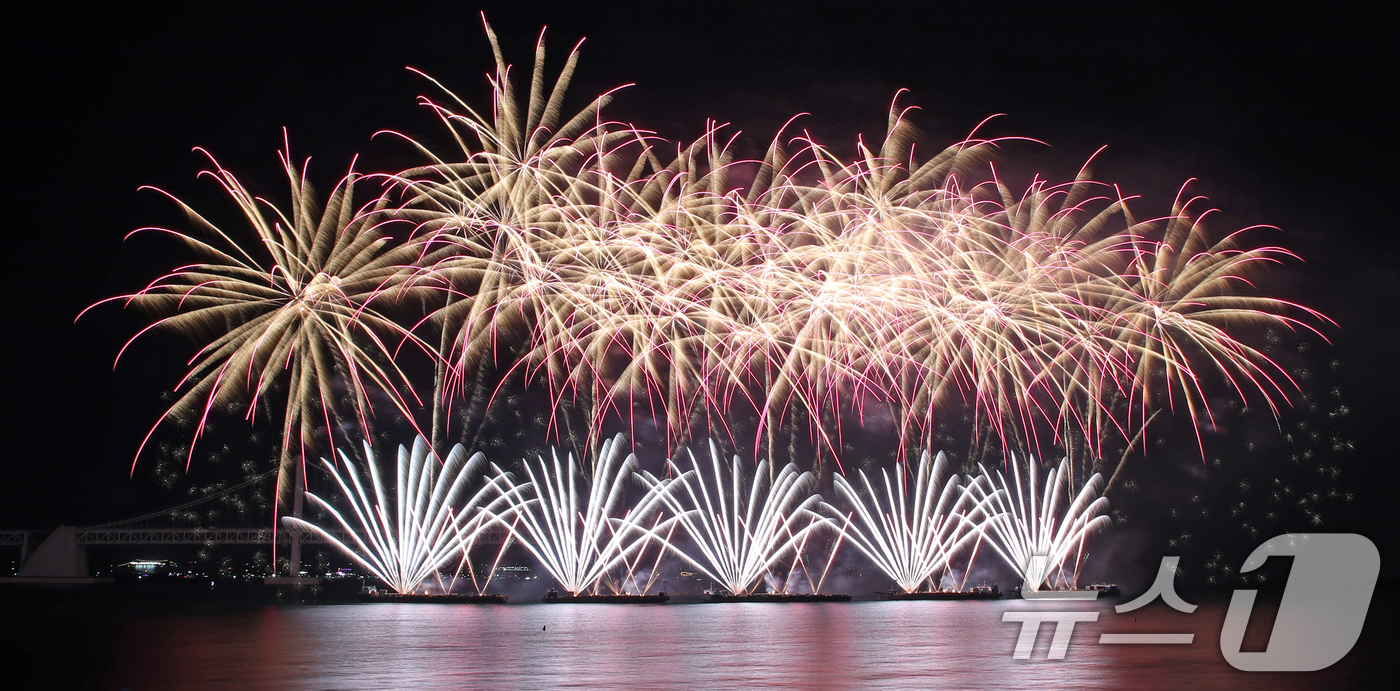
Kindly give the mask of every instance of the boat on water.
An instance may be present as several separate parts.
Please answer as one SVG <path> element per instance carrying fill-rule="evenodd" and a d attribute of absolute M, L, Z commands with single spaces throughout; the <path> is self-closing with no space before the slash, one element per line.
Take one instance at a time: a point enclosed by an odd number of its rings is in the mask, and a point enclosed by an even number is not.
<path fill-rule="evenodd" d="M 1098 590 L 1101 596 L 1116 596 L 1121 595 L 1121 590 L 1117 584 L 1107 583 L 1095 583 L 1088 586 L 1086 589 Z"/>
<path fill-rule="evenodd" d="M 650 595 L 604 594 L 561 595 L 557 589 L 551 588 L 541 600 L 545 603 L 611 604 L 664 604 L 671 598 L 664 592 Z"/>
<path fill-rule="evenodd" d="M 1121 595 L 1121 588 L 1115 583 L 1095 583 L 1080 588 L 1043 590 L 1038 592 L 1046 599 L 1054 599 L 1054 593 L 1084 593 L 1097 592 L 1098 596 L 1111 597 Z M 1019 586 L 1010 591 L 1016 596 L 1020 597 L 1023 589 Z M 1088 598 L 1072 598 L 1076 599 L 1090 599 Z"/>
<path fill-rule="evenodd" d="M 843 593 L 817 593 L 809 594 L 787 593 L 752 593 L 741 595 L 736 595 L 731 592 L 722 590 L 707 591 L 706 599 L 710 602 L 846 602 L 851 600 L 851 596 Z"/>
<path fill-rule="evenodd" d="M 978 585 L 966 591 L 947 590 L 916 592 L 905 592 L 894 590 L 887 592 L 877 591 L 877 595 L 884 599 L 895 600 L 992 600 L 1001 599 L 1003 594 L 998 584 L 988 585 Z"/>
<path fill-rule="evenodd" d="M 404 594 L 374 589 L 367 589 L 360 594 L 361 601 L 368 602 L 416 603 L 427 604 L 503 604 L 508 602 L 508 596 L 503 594 L 483 594 L 479 595 L 459 594 Z"/>

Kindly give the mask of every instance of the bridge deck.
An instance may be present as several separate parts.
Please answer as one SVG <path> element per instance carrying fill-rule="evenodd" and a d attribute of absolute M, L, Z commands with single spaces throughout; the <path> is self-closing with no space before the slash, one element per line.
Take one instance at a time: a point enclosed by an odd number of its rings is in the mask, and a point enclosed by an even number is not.
<path fill-rule="evenodd" d="M 77 542 L 81 545 L 258 545 L 271 543 L 273 535 L 271 529 L 210 529 L 198 528 L 124 529 L 102 528 L 77 528 Z M 26 544 L 36 547 L 51 530 L 10 530 L 0 532 L 0 545 L 20 546 Z M 499 545 L 506 539 L 506 530 L 489 532 L 476 544 Z M 326 540 L 316 534 L 304 532 L 302 536 L 302 544 L 326 544 Z M 283 530 L 277 532 L 276 537 L 279 543 L 290 542 L 291 531 Z M 350 540 L 349 535 L 335 534 L 335 538 L 344 542 Z"/>

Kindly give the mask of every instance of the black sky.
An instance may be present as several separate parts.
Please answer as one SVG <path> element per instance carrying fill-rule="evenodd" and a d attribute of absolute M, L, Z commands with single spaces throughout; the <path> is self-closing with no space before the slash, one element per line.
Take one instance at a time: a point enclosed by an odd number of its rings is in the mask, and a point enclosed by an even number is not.
<path fill-rule="evenodd" d="M 1102 144 L 1096 175 L 1146 197 L 1150 212 L 1165 213 L 1178 185 L 1195 176 L 1194 190 L 1225 210 L 1219 230 L 1266 222 L 1283 228 L 1270 239 L 1298 251 L 1308 262 L 1286 272 L 1289 288 L 1342 324 L 1328 333 L 1351 372 L 1359 453 L 1383 460 L 1394 453 L 1397 297 L 1396 175 L 1394 19 L 1361 5 L 1219 7 L 1214 3 L 1140 8 L 1130 4 L 830 3 L 792 11 L 670 2 L 648 5 L 515 3 L 485 8 L 515 65 L 527 65 L 539 27 L 549 25 L 549 47 L 558 62 L 579 38 L 587 37 L 574 93 L 579 100 L 628 82 L 611 113 L 675 139 L 698 136 L 707 117 L 734 124 L 761 146 L 791 114 L 841 150 L 860 132 L 879 138 L 889 100 L 903 86 L 931 143 L 951 143 L 988 116 L 1001 113 L 988 132 L 1036 137 L 1052 145 L 1009 150 L 1012 172 L 1069 175 Z M 142 471 L 127 479 L 132 453 L 161 408 L 158 395 L 178 380 L 184 347 L 156 338 L 140 343 L 113 373 L 112 358 L 141 320 L 109 307 L 74 325 L 79 310 L 100 299 L 138 288 L 181 259 L 169 244 L 153 238 L 122 239 L 132 228 L 180 222 L 170 204 L 138 186 L 158 185 L 204 208 L 223 204 L 215 188 L 193 176 L 203 164 L 190 148 L 204 146 L 243 178 L 277 183 L 276 151 L 287 127 L 295 154 L 314 156 L 313 168 L 328 182 L 359 152 L 368 169 L 396 169 L 414 161 L 406 146 L 373 133 L 384 128 L 435 137 L 438 125 L 414 100 L 431 88 L 403 67 L 413 65 L 481 103 L 491 56 L 478 20 L 479 3 L 128 3 L 101 8 L 50 3 L 9 11 L 5 30 L 3 238 L 0 277 L 4 282 L 3 384 L 7 411 L 0 419 L 0 527 L 37 527 L 117 519 L 162 498 Z M 1400 478 L 1393 464 L 1378 464 L 1372 510 L 1378 519 L 1394 519 L 1390 487 Z"/>

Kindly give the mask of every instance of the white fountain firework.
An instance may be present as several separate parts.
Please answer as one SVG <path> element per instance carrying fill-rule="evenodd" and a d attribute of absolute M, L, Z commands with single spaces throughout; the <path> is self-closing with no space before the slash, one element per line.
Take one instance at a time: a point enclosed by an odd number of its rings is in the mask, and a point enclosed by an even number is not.
<path fill-rule="evenodd" d="M 844 515 L 829 504 L 822 507 L 828 512 L 837 515 L 844 535 L 903 591 L 914 592 L 941 572 L 947 572 L 952 557 L 981 535 L 979 519 L 985 520 L 987 507 L 993 496 L 984 495 L 980 500 L 962 486 L 958 474 L 948 475 L 948 460 L 941 451 L 932 463 L 929 454 L 924 451 L 914 475 L 913 496 L 909 494 L 908 470 L 902 463 L 895 469 L 893 481 L 889 469 L 881 469 L 884 491 L 880 492 L 862 469 L 858 473 L 863 494 L 843 475 L 835 475 L 835 487 L 853 509 Z"/>
<path fill-rule="evenodd" d="M 411 452 L 402 445 L 398 448 L 396 481 L 392 498 L 384 485 L 373 450 L 366 442 L 364 449 L 373 497 L 368 494 L 354 461 L 343 451 L 339 451 L 344 473 L 323 457 L 322 462 L 351 506 L 354 522 L 324 499 L 308 491 L 304 496 L 333 517 L 355 546 L 348 545 L 327 529 L 296 517 L 282 516 L 283 525 L 315 533 L 350 556 L 396 592 L 413 593 L 426 579 L 455 558 L 464 560 L 469 550 L 487 529 L 511 516 L 509 512 L 498 512 L 519 490 L 501 488 L 510 478 L 499 472 L 462 503 L 472 479 L 481 476 L 487 461 L 482 453 L 467 457 L 464 447 L 456 445 L 440 468 L 425 439 L 417 437 Z"/>
<path fill-rule="evenodd" d="M 652 483 L 638 502 L 619 517 L 615 515 L 626 494 L 626 481 L 634 476 L 638 464 L 634 455 L 629 454 L 619 463 L 624 438 L 620 434 L 603 443 L 588 486 L 579 488 L 579 473 L 572 453 L 562 465 L 555 451 L 551 450 L 552 464 L 539 457 L 537 467 L 524 463 L 530 482 L 517 487 L 507 477 L 506 484 L 512 490 L 504 495 L 514 514 L 510 531 L 571 596 L 597 590 L 605 576 L 615 568 L 636 566 L 631 561 L 651 544 L 664 545 L 661 535 L 674 519 L 645 523 L 657 513 L 670 481 Z M 587 495 L 580 501 L 580 488 Z"/>
<path fill-rule="evenodd" d="M 672 544 L 673 551 L 732 594 L 747 595 L 771 574 L 772 569 L 790 554 L 798 555 L 815 530 L 835 525 L 812 510 L 821 503 L 821 496 L 815 493 L 816 479 L 810 472 L 800 472 L 795 464 L 786 465 L 770 483 L 768 461 L 759 462 L 751 481 L 743 474 L 738 455 L 734 456 L 727 473 L 717 448 L 712 440 L 709 444 L 713 485 L 707 483 L 699 461 L 690 453 L 692 469 L 683 473 L 673 465 L 677 474 L 671 491 L 660 492 L 695 545 L 695 553 L 687 552 Z M 654 487 L 660 487 L 659 481 L 643 473 L 644 480 Z M 785 588 L 787 579 L 778 585 Z"/>
<path fill-rule="evenodd" d="M 1063 459 L 1057 468 L 1051 469 L 1037 501 L 1037 474 L 1033 457 L 1026 473 L 1030 491 L 1024 491 L 1020 469 L 1016 457 L 1011 454 L 1010 467 L 1015 489 L 998 470 L 994 477 L 982 467 L 982 476 L 968 486 L 968 492 L 989 508 L 982 528 L 995 552 L 1022 577 L 1026 590 L 1037 591 L 1057 574 L 1061 585 L 1073 585 L 1088 536 L 1109 527 L 1108 499 L 1098 496 L 1104 482 L 1101 474 L 1095 473 L 1078 492 L 1061 517 L 1060 512 L 1061 501 L 1070 494 L 1066 488 L 1068 459 Z M 1075 571 L 1068 578 L 1065 574 L 1065 562 L 1072 554 L 1076 555 Z"/>

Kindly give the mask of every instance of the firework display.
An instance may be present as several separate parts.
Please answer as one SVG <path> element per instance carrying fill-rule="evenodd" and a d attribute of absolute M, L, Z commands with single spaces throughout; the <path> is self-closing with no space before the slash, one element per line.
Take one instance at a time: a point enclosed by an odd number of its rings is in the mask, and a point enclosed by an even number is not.
<path fill-rule="evenodd" d="M 519 490 L 508 486 L 509 476 L 498 473 L 468 497 L 468 486 L 481 476 L 487 462 L 480 452 L 469 457 L 461 446 L 455 447 L 440 468 L 423 438 L 417 438 L 411 451 L 399 446 L 395 482 L 387 490 L 372 449 L 365 445 L 366 465 L 372 495 L 366 492 L 363 479 L 351 458 L 341 451 L 344 474 L 329 460 L 322 463 L 350 505 L 354 520 L 349 519 L 328 501 L 308 491 L 304 495 L 332 518 L 353 544 L 340 541 L 330 530 L 297 517 L 284 516 L 281 521 L 289 528 L 311 531 L 347 554 L 397 593 L 414 593 L 429 576 L 439 576 L 439 568 L 456 560 L 458 572 L 479 537 L 489 528 L 510 516 L 508 507 Z M 452 587 L 438 583 L 439 589 L 448 590 Z"/>
<path fill-rule="evenodd" d="M 487 521 L 504 525 L 570 594 L 634 588 L 644 555 L 673 551 L 735 595 L 752 591 L 781 561 L 794 568 L 814 531 L 832 527 L 908 593 L 948 571 L 954 554 L 984 542 L 1038 589 L 1053 575 L 1068 584 L 1066 559 L 1107 522 L 1101 478 L 1061 462 L 1037 497 L 1037 471 L 1027 468 L 1028 495 L 1013 452 L 1080 442 L 1085 471 L 1111 438 L 1134 447 L 1157 415 L 1179 415 L 1199 434 L 1221 402 L 1261 401 L 1276 412 L 1296 387 L 1288 372 L 1248 341 L 1250 329 L 1315 330 L 1325 316 L 1254 288 L 1254 276 L 1293 255 L 1284 248 L 1251 244 L 1243 230 L 1217 240 L 1183 190 L 1169 215 L 1140 221 L 1116 186 L 1094 181 L 1087 166 L 1063 185 L 1037 177 L 1019 194 L 997 172 L 992 158 L 1009 140 L 973 137 L 925 156 L 905 107 L 891 106 L 883 139 L 844 158 L 789 122 L 755 161 L 736 156 L 734 138 L 713 122 L 692 144 L 673 145 L 638 127 L 604 119 L 609 93 L 568 117 L 562 105 L 578 61 L 577 46 L 550 86 L 541 35 L 528 88 L 517 88 L 498 41 L 487 27 L 496 62 L 489 110 L 454 95 L 423 100 L 457 145 L 449 154 L 409 138 L 423 163 L 402 171 L 344 177 L 320 209 L 300 167 L 281 155 L 292 199 L 285 211 L 253 194 L 217 163 L 209 174 L 231 195 L 252 233 L 225 232 L 181 201 L 194 230 L 169 231 L 202 258 L 119 300 L 160 316 L 146 330 L 181 331 L 200 346 L 164 420 L 191 427 L 198 441 L 211 414 L 283 405 L 279 504 L 300 516 L 298 465 L 313 445 L 372 439 L 376 404 L 405 428 L 431 430 L 399 472 L 417 483 L 450 482 L 452 490 L 408 511 L 401 485 L 398 523 L 372 523 L 376 505 L 361 491 L 352 502 L 364 533 L 352 551 L 398 587 L 413 588 Z M 595 456 L 525 464 L 522 483 L 499 470 L 464 507 L 445 500 L 485 462 L 454 449 L 439 474 L 430 470 L 458 405 L 488 410 L 507 388 L 541 395 L 546 443 L 568 440 Z M 750 475 L 735 456 L 727 470 L 713 441 L 708 474 L 697 459 L 663 479 L 642 472 L 613 433 L 642 424 L 656 430 L 666 456 L 704 437 L 762 460 Z M 910 497 L 908 454 L 934 445 L 945 422 L 1008 455 L 1014 489 L 998 471 L 967 481 L 948 476 L 947 458 L 920 458 Z M 889 421 L 897 467 L 879 483 L 843 462 L 843 436 L 873 415 Z M 815 487 L 829 479 L 848 509 L 822 505 Z M 378 182 L 380 195 L 356 208 L 354 190 Z M 420 355 L 436 372 L 430 387 L 416 380 Z M 1047 572 L 1027 573 L 1030 556 L 1045 556 Z M 627 482 L 645 488 L 640 500 L 627 503 Z M 388 545 L 423 547 L 411 560 Z M 1061 496 L 1075 497 L 1061 520 Z"/>
<path fill-rule="evenodd" d="M 556 452 L 552 454 L 552 464 L 539 457 L 537 465 L 525 464 L 527 484 L 517 485 L 504 475 L 507 501 L 516 518 L 507 522 L 526 550 L 535 557 L 569 595 L 594 593 L 616 568 L 624 567 L 628 575 L 609 580 L 620 591 L 636 572 L 637 558 L 655 543 L 660 552 L 665 524 L 646 524 L 662 505 L 668 482 L 655 483 L 634 505 L 622 511 L 622 501 L 638 463 L 632 453 L 619 461 L 623 443 L 621 436 L 606 441 L 598 455 L 599 460 L 580 497 L 580 471 L 572 453 L 562 465 Z"/>
<path fill-rule="evenodd" d="M 948 476 L 949 461 L 941 452 L 932 463 L 926 451 L 921 456 L 914 478 L 913 496 L 909 491 L 908 471 L 902 467 L 894 469 L 892 483 L 889 469 L 882 469 L 883 494 L 863 471 L 858 471 L 862 493 L 842 474 L 835 477 L 836 490 L 854 510 L 844 515 L 835 507 L 827 505 L 828 512 L 841 516 L 844 537 L 906 593 L 913 593 L 925 585 L 936 586 L 938 575 L 949 572 L 952 558 L 982 536 L 982 520 L 988 515 L 988 506 L 998 495 L 981 495 L 981 505 L 975 502 L 979 495 L 968 491 L 957 475 Z"/>
<path fill-rule="evenodd" d="M 679 556 L 732 595 L 748 595 L 770 578 L 779 562 L 790 556 L 798 563 L 804 547 L 815 532 L 831 525 L 813 510 L 822 498 L 813 492 L 817 483 L 810 472 L 801 472 L 794 463 L 786 465 L 770 480 L 767 461 L 761 461 L 752 475 L 746 474 L 737 454 L 726 469 L 715 443 L 710 442 L 710 484 L 699 460 L 691 454 L 691 469 L 683 473 L 673 465 L 677 477 L 673 490 L 661 494 L 695 546 L 693 550 L 671 547 Z M 779 592 L 787 592 L 789 578 L 784 578 L 773 584 Z M 649 485 L 660 488 L 662 483 L 648 478 Z"/>
<path fill-rule="evenodd" d="M 978 531 L 987 535 L 989 546 L 1023 579 L 1023 587 L 1032 591 L 1040 590 L 1048 582 L 1059 587 L 1072 586 L 1077 578 L 1079 565 L 1089 536 L 1110 527 L 1107 498 L 1097 496 L 1103 485 L 1103 477 L 1095 473 L 1079 490 L 1061 516 L 1060 506 L 1068 491 L 1068 461 L 1064 460 L 1050 471 L 1042 487 L 1042 493 L 1037 497 L 1037 480 L 1039 473 L 1033 460 L 1026 468 L 1026 482 L 1024 487 L 1019 464 L 1014 454 L 1008 464 L 1013 481 L 1009 483 L 1001 472 L 989 473 L 983 468 L 981 478 L 969 486 L 969 494 L 977 497 L 990 507 L 986 520 Z M 1067 565 L 1073 555 L 1075 561 Z"/>
<path fill-rule="evenodd" d="M 434 155 L 434 163 L 398 174 L 407 200 L 397 213 L 418 223 L 424 248 L 457 248 L 413 280 L 441 287 L 456 299 L 437 316 L 454 333 L 451 354 L 459 379 L 509 345 L 528 381 L 543 381 L 554 400 L 580 395 L 589 405 L 592 441 L 610 415 L 664 418 L 669 441 L 682 443 L 742 403 L 761 416 L 754 442 L 801 410 L 819 444 L 835 452 L 841 414 L 872 403 L 894 411 L 903 441 L 925 440 L 942 410 L 954 401 L 971 401 L 976 416 L 999 435 L 1079 432 L 1096 451 L 1106 432 L 1128 437 L 1153 408 L 1183 406 L 1194 418 L 1209 418 L 1205 386 L 1217 374 L 1241 397 L 1261 396 L 1272 407 L 1290 388 L 1287 372 L 1229 332 L 1230 326 L 1272 324 L 1291 329 L 1321 315 L 1280 299 L 1242 293 L 1256 269 L 1292 255 L 1280 247 L 1249 247 L 1239 234 L 1213 243 L 1185 200 L 1166 218 L 1137 222 L 1113 187 L 1092 181 L 1086 167 L 1074 181 L 1059 186 L 1039 179 L 1018 196 L 1000 178 L 979 174 L 1000 141 L 969 138 L 921 161 L 915 154 L 913 129 L 898 108 L 891 109 L 886 137 L 877 150 L 858 143 L 858 159 L 843 161 L 809 136 L 779 134 L 760 161 L 737 161 L 717 126 L 665 163 L 657 140 L 641 130 L 600 119 L 606 96 L 561 126 L 557 100 L 573 71 L 576 53 L 546 97 L 540 48 L 526 106 L 519 103 L 498 47 L 490 118 L 452 96 L 453 106 L 429 102 L 463 146 L 458 160 Z"/>
<path fill-rule="evenodd" d="M 440 592 L 450 593 L 475 544 L 488 529 L 506 529 L 572 599 L 593 596 L 645 596 L 656 583 L 662 558 L 672 554 L 716 583 L 718 595 L 741 598 L 765 591 L 790 596 L 799 569 L 812 593 L 817 595 L 842 544 L 850 543 L 905 593 L 913 593 L 954 568 L 954 559 L 970 571 L 983 541 L 1023 578 L 1024 588 L 1034 591 L 1057 575 L 1057 587 L 1075 587 L 1078 573 L 1064 573 L 1069 556 L 1082 555 L 1089 536 L 1108 527 L 1107 500 L 1095 495 L 1103 478 L 1093 476 L 1061 517 L 1059 509 L 1067 475 L 1063 464 L 1051 471 L 1038 500 L 1035 468 L 1028 468 L 1029 493 L 1022 490 L 1019 463 L 1012 461 L 1013 486 L 998 473 L 974 478 L 948 477 L 946 456 L 922 454 L 911 497 L 904 467 L 882 470 L 883 494 L 860 472 L 863 493 L 842 476 L 835 479 L 842 505 L 823 504 L 813 476 L 789 463 L 770 482 L 766 460 L 750 476 L 737 456 L 727 465 L 711 440 L 708 469 L 692 453 L 689 471 L 669 462 L 666 479 L 638 469 L 636 455 L 622 457 L 624 441 L 620 436 L 603 442 L 593 478 L 582 478 L 573 456 L 523 463 L 522 484 L 478 453 L 469 458 L 459 444 L 439 470 L 423 437 L 415 441 L 412 451 L 399 447 L 395 488 L 387 491 L 372 450 L 365 448 L 371 495 L 351 459 L 342 452 L 343 472 L 327 460 L 323 464 L 353 512 L 353 522 L 329 501 L 308 491 L 305 495 L 350 538 L 343 541 L 327 528 L 296 517 L 282 517 L 287 527 L 315 532 L 400 593 L 414 593 L 430 575 L 443 581 L 442 567 L 455 565 L 452 584 L 437 583 Z M 834 537 L 824 565 L 814 577 L 805 560 L 820 541 L 815 536 Z M 481 582 L 471 573 L 479 593 L 495 574 L 494 565 Z M 628 485 L 642 489 L 629 498 Z M 467 499 L 467 487 L 480 487 Z"/>
<path fill-rule="evenodd" d="M 186 387 L 162 418 L 192 427 L 197 441 L 211 413 L 242 409 L 250 420 L 265 399 L 285 397 L 278 496 L 284 504 L 290 497 L 303 446 L 314 441 L 316 425 L 349 418 L 367 430 L 373 414 L 370 396 L 377 393 L 401 411 L 411 410 L 399 393 L 412 387 L 392 356 L 392 345 L 384 340 L 407 332 L 384 313 L 383 286 L 401 282 L 419 256 L 415 248 L 395 244 L 376 229 L 376 216 L 389 205 L 383 196 L 358 209 L 354 205 L 354 191 L 360 178 L 351 170 L 320 209 L 302 168 L 295 166 L 288 150 L 280 156 L 291 194 L 286 212 L 250 192 L 234 175 L 209 158 L 215 169 L 202 173 L 216 180 L 236 204 L 253 233 L 251 242 L 220 228 L 177 199 L 196 229 L 188 232 L 149 228 L 179 238 L 204 261 L 178 268 L 135 293 L 111 299 L 165 316 L 140 332 L 158 329 L 183 332 L 203 344 L 178 388 Z"/>
<path fill-rule="evenodd" d="M 1393 42 L 1383 9 L 1150 5 L 908 2 L 876 6 L 472 3 L 137 3 L 76 12 L 60 3 L 17 3 L 12 12 L 9 216 L 5 247 L 8 459 L 0 495 L 0 602 L 14 688 L 463 688 L 1256 689 L 1369 688 L 1394 675 L 1400 509 L 1385 438 L 1395 412 L 1400 250 L 1384 204 L 1399 153 L 1385 117 Z"/>

